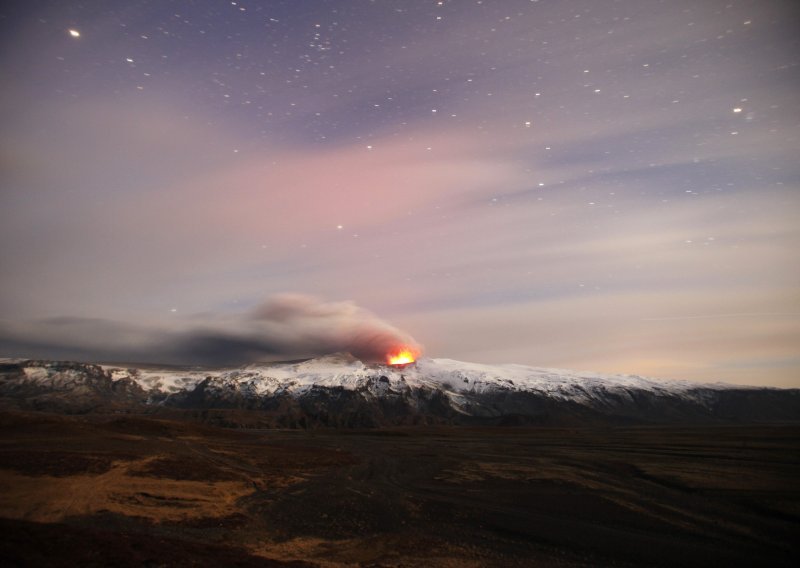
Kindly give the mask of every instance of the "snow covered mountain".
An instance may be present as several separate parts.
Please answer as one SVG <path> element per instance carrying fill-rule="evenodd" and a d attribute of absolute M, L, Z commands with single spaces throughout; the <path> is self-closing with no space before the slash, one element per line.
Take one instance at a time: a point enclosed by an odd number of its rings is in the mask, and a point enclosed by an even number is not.
<path fill-rule="evenodd" d="M 732 421 L 794 421 L 800 419 L 800 390 L 656 380 L 630 375 L 607 375 L 514 365 L 483 365 L 444 359 L 423 359 L 404 367 L 367 364 L 345 353 L 292 363 L 257 364 L 235 369 L 171 369 L 20 360 L 0 360 L 0 402 L 4 407 L 71 412 L 124 412 L 190 413 L 199 418 L 228 425 L 303 427 L 329 426 L 364 427 L 434 423 L 461 424 L 573 424 L 592 423 Z"/>

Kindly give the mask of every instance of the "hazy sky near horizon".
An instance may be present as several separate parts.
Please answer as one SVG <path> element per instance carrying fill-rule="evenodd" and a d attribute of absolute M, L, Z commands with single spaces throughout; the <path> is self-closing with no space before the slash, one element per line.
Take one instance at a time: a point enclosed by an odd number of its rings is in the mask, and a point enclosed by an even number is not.
<path fill-rule="evenodd" d="M 193 361 L 192 349 L 266 359 L 341 347 L 338 331 L 362 338 L 365 329 L 413 336 L 430 356 L 489 363 L 515 363 L 709 381 L 800 387 L 800 149 L 798 4 L 787 1 L 516 0 L 384 1 L 93 1 L 8 3 L 0 8 L 2 99 L 0 226 L 0 355 Z M 254 316 L 284 303 L 300 307 L 302 326 Z M 166 336 L 181 349 L 158 350 Z"/>

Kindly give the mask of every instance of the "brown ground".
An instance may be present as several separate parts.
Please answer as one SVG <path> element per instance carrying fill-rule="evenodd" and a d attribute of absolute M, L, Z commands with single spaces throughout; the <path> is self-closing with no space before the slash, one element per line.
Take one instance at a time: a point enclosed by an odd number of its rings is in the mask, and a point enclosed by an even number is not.
<path fill-rule="evenodd" d="M 235 431 L 139 417 L 69 417 L 0 413 L 0 556 L 6 565 L 51 565 L 256 566 L 260 565 L 367 566 L 794 566 L 800 551 L 800 426 L 574 429 L 518 428 L 453 428 L 359 431 Z"/>

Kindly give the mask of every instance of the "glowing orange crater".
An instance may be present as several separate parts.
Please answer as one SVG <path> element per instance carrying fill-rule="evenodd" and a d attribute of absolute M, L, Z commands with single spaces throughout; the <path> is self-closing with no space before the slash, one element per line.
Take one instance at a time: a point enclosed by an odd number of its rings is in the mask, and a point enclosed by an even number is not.
<path fill-rule="evenodd" d="M 390 365 L 404 365 L 412 363 L 416 360 L 417 353 L 409 348 L 401 348 L 403 349 L 387 354 L 387 363 Z"/>

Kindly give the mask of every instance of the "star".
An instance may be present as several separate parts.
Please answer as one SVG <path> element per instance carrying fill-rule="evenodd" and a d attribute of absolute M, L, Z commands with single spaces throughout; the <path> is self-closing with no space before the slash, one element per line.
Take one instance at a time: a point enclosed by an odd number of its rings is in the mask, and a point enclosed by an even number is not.
<path fill-rule="evenodd" d="M 81 33 L 78 30 L 74 29 L 69 29 L 68 32 L 70 36 L 74 38 L 78 38 L 81 37 Z"/>

